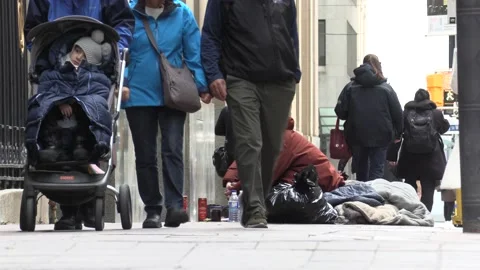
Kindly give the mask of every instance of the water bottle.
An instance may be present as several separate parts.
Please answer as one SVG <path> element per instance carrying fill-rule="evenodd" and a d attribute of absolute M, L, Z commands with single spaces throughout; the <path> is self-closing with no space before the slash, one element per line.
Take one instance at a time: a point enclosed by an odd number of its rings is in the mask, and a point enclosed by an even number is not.
<path fill-rule="evenodd" d="M 230 197 L 228 204 L 229 204 L 229 222 L 238 222 L 238 202 L 239 202 L 237 194 L 235 190 L 233 190 Z"/>

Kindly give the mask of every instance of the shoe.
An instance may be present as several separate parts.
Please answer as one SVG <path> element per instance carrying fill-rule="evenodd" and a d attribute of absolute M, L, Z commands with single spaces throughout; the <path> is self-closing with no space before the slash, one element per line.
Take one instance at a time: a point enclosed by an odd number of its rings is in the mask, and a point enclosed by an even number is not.
<path fill-rule="evenodd" d="M 82 228 L 82 224 L 80 223 L 78 223 L 77 218 L 76 216 L 62 216 L 59 221 L 56 222 L 54 226 L 54 230 L 81 230 Z"/>
<path fill-rule="evenodd" d="M 253 211 L 253 213 L 251 214 L 246 213 L 244 209 L 241 219 L 241 225 L 246 228 L 268 228 L 268 226 L 267 219 L 264 214 L 260 213 L 262 212 L 258 210 Z"/>
<path fill-rule="evenodd" d="M 147 228 L 161 228 L 162 226 L 161 219 L 161 215 L 157 213 L 147 213 L 147 217 L 143 223 L 142 228 L 146 229 Z"/>
<path fill-rule="evenodd" d="M 94 205 L 91 201 L 87 203 L 80 206 L 80 210 L 78 214 L 77 219 L 81 226 L 83 220 L 83 225 L 86 227 L 91 228 L 95 228 L 95 220 Z"/>
<path fill-rule="evenodd" d="M 179 227 L 180 225 L 189 221 L 189 217 L 187 213 L 183 209 L 179 209 L 169 208 L 171 209 L 167 209 L 167 213 L 165 221 L 165 226 L 168 227 Z"/>
<path fill-rule="evenodd" d="M 51 146 L 47 146 L 45 149 L 39 150 L 38 154 L 39 156 L 39 161 L 43 163 L 53 163 L 57 161 L 60 155 L 60 150 L 54 145 L 49 145 Z"/>
<path fill-rule="evenodd" d="M 84 146 L 85 139 L 81 136 L 77 136 L 76 141 L 76 145 L 74 150 L 73 151 L 73 156 L 74 160 L 79 161 L 84 160 L 88 160 L 89 158 L 89 153 L 88 151 Z"/>

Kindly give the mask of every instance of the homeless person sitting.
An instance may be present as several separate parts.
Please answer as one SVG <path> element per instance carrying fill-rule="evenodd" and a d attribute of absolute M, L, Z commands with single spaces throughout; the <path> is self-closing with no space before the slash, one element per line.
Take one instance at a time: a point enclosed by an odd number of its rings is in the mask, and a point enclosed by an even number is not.
<path fill-rule="evenodd" d="M 100 68 L 107 62 L 111 62 L 112 48 L 109 43 L 104 42 L 104 33 L 99 30 L 93 30 L 90 36 L 68 35 L 54 42 L 37 60 L 36 69 L 42 71 L 39 78 L 38 92 L 29 100 L 26 133 L 26 145 L 32 166 L 41 163 L 54 163 L 60 161 L 88 161 L 95 163 L 104 155 L 109 152 L 109 142 L 111 134 L 111 116 L 109 112 L 107 101 L 112 83 Z"/>
<path fill-rule="evenodd" d="M 282 150 L 279 155 L 274 170 L 272 186 L 281 181 L 293 184 L 295 174 L 301 171 L 311 164 L 315 167 L 319 177 L 318 183 L 323 192 L 329 192 L 341 186 L 345 186 L 345 181 L 341 175 L 330 162 L 326 156 L 316 146 L 311 143 L 301 134 L 293 130 L 294 126 L 294 120 L 290 116 L 287 129 L 284 133 Z M 236 162 L 233 161 L 223 179 L 223 185 L 227 188 L 225 193 L 228 197 L 232 190 L 241 190 L 241 185 L 237 171 Z"/>

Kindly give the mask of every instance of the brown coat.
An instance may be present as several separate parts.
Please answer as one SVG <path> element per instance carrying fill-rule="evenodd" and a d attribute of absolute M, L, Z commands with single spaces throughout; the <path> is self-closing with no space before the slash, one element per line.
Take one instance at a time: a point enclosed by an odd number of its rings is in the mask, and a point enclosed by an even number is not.
<path fill-rule="evenodd" d="M 326 156 L 314 145 L 307 140 L 304 136 L 297 132 L 293 131 L 294 125 L 294 120 L 290 117 L 287 129 L 284 134 L 283 143 L 283 148 L 279 156 L 274 170 L 273 185 L 278 181 L 288 182 L 293 184 L 295 173 L 299 172 L 310 164 L 315 165 L 319 178 L 318 182 L 324 192 L 328 192 L 346 184 L 344 179 L 330 162 Z M 229 182 L 236 183 L 234 186 L 236 190 L 241 188 L 240 180 L 238 178 L 236 162 L 232 163 L 223 180 L 224 187 Z"/>

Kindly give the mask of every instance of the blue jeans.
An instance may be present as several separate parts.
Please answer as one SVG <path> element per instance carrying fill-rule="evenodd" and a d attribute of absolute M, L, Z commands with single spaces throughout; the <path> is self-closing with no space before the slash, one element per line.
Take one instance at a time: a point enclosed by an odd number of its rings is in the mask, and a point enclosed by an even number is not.
<path fill-rule="evenodd" d="M 158 128 L 160 125 L 161 135 L 161 147 L 162 169 L 165 197 L 165 204 L 166 208 L 174 208 L 181 209 L 183 206 L 183 194 L 184 174 L 183 151 L 184 127 L 186 117 L 186 113 L 165 107 L 131 107 L 126 109 L 127 118 L 132 135 L 133 144 L 135 149 L 137 180 L 140 196 L 145 206 L 145 212 L 150 213 L 155 212 L 160 213 L 162 208 L 162 202 L 163 198 L 159 186 L 159 175 L 157 163 L 157 142 Z"/>
<path fill-rule="evenodd" d="M 353 162 L 355 162 L 357 180 L 365 182 L 371 180 L 384 177 L 384 168 L 386 160 L 387 147 L 360 147 L 356 146 L 358 147 L 353 147 Z"/>

